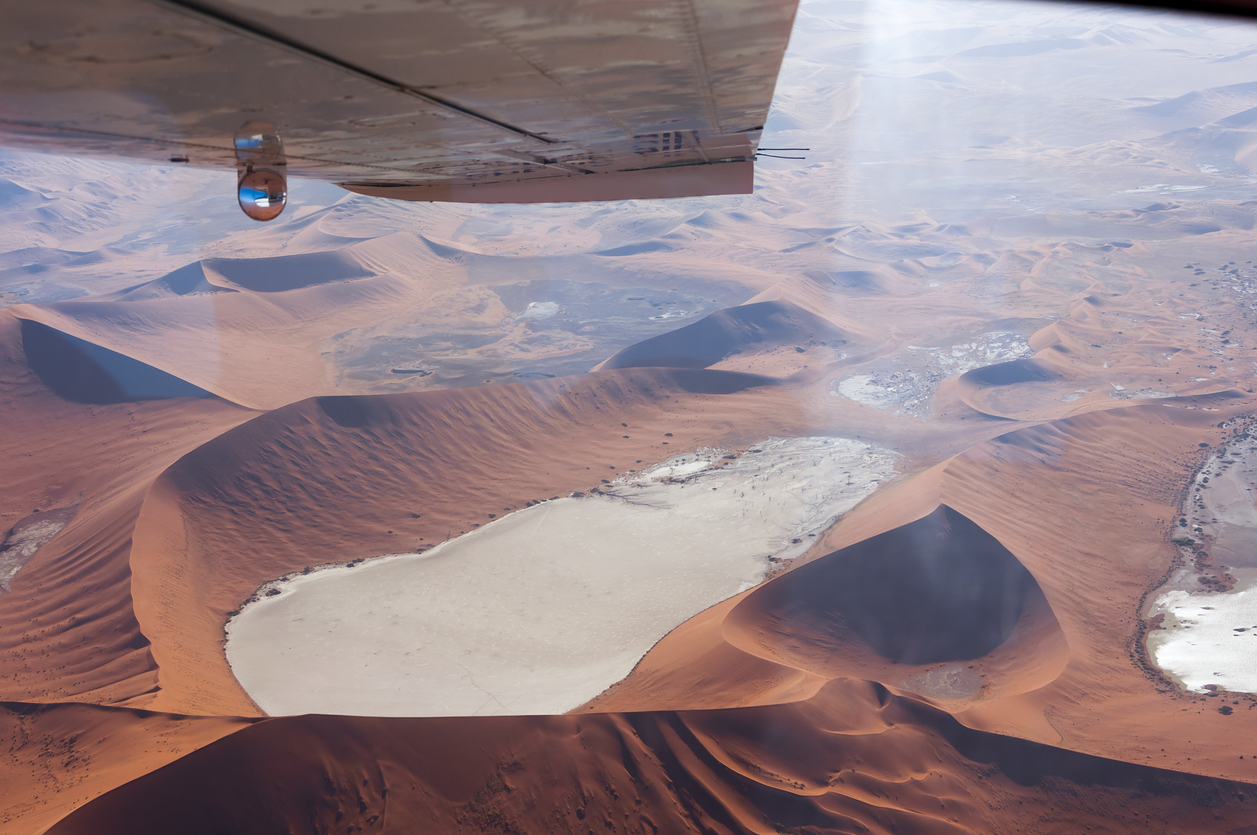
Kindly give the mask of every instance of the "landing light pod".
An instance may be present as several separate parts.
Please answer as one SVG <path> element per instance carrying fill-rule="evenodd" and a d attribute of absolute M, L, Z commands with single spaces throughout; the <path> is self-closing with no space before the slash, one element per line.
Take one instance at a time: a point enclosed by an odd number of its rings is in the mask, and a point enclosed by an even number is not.
<path fill-rule="evenodd" d="M 238 202 L 243 212 L 252 219 L 263 222 L 272 220 L 282 213 L 287 201 L 286 162 L 282 141 L 273 122 L 252 121 L 243 125 L 235 134 L 234 143 L 237 161 L 238 187 Z"/>
<path fill-rule="evenodd" d="M 271 169 L 256 168 L 247 171 L 240 177 L 238 187 L 238 199 L 240 207 L 247 216 L 258 221 L 270 221 L 281 214 L 286 204 L 286 180 L 283 174 Z"/>

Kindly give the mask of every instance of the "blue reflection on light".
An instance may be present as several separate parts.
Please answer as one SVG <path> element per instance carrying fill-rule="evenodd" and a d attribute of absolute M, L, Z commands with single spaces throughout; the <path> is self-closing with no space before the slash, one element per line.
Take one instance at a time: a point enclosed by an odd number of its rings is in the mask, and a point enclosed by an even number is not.
<path fill-rule="evenodd" d="M 241 202 L 246 202 L 251 203 L 260 207 L 268 207 L 275 205 L 284 203 L 286 195 L 284 192 L 273 194 L 266 191 L 248 187 L 241 187 L 239 194 Z"/>

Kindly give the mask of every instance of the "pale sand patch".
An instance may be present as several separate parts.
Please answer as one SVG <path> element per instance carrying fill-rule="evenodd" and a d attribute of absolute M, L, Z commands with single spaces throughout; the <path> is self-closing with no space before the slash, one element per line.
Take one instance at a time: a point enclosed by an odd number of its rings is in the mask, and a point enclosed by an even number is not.
<path fill-rule="evenodd" d="M 660 464 L 645 470 L 640 473 L 627 475 L 617 479 L 617 484 L 648 482 L 666 479 L 682 479 L 703 471 L 719 461 L 726 454 L 725 450 L 702 448 L 692 453 L 676 456 Z"/>
<path fill-rule="evenodd" d="M 1033 352 L 1024 336 L 1006 331 L 993 331 L 980 335 L 968 342 L 955 343 L 948 347 L 927 347 L 908 345 L 894 355 L 890 365 L 876 369 L 872 373 L 851 375 L 835 382 L 831 387 L 831 395 L 851 400 L 875 408 L 926 417 L 930 400 L 943 380 L 978 368 L 1033 356 Z"/>
<path fill-rule="evenodd" d="M 897 454 L 848 438 L 771 439 L 728 464 L 680 478 L 679 460 L 663 465 L 674 473 L 671 481 L 629 477 L 608 488 L 608 494 L 555 500 L 518 511 L 423 554 L 391 555 L 354 568 L 339 567 L 296 577 L 247 607 L 228 626 L 227 658 L 244 689 L 268 714 L 331 713 L 422 716 L 503 713 L 561 713 L 580 705 L 625 676 L 658 639 L 698 612 L 759 582 L 771 562 L 800 555 L 817 535 L 894 473 Z"/>
<path fill-rule="evenodd" d="M 77 501 L 66 508 L 34 513 L 16 523 L 4 537 L 0 537 L 0 592 L 10 592 L 10 583 L 21 568 L 29 562 L 42 547 L 53 539 L 75 516 L 79 505 Z"/>
<path fill-rule="evenodd" d="M 1117 400 L 1146 399 L 1159 399 L 1173 397 L 1174 393 L 1166 391 L 1149 388 L 1145 388 L 1136 390 L 1131 390 L 1115 383 L 1110 383 L 1112 389 L 1109 393 L 1109 398 Z"/>
<path fill-rule="evenodd" d="M 1163 629 L 1151 631 L 1148 638 L 1149 649 L 1156 664 L 1190 690 L 1204 692 L 1210 684 L 1231 691 L 1257 692 L 1257 576 L 1239 584 L 1233 592 L 1192 594 L 1181 590 L 1168 591 L 1156 599 L 1152 614 L 1164 614 Z"/>
<path fill-rule="evenodd" d="M 905 372 L 902 376 L 897 374 L 891 380 L 881 380 L 871 375 L 863 374 L 850 376 L 839 381 L 833 394 L 872 407 L 882 409 L 894 409 L 917 398 L 919 387 L 915 376 Z"/>
<path fill-rule="evenodd" d="M 1018 333 L 1003 331 L 993 331 L 982 335 L 971 342 L 952 345 L 949 349 L 937 352 L 930 362 L 945 376 L 956 376 L 981 367 L 1031 357 L 1034 353 L 1026 338 Z"/>
<path fill-rule="evenodd" d="M 517 316 L 516 320 L 549 318 L 557 314 L 559 310 L 558 303 L 551 301 L 544 301 L 542 302 L 532 302 L 528 304 L 524 312 Z"/>
<path fill-rule="evenodd" d="M 1207 684 L 1234 691 L 1257 692 L 1257 549 L 1257 503 L 1253 492 L 1257 484 L 1257 442 L 1250 430 L 1216 449 L 1194 479 L 1181 518 L 1187 523 L 1174 528 L 1178 535 L 1206 541 L 1212 565 L 1203 572 L 1187 567 L 1168 582 L 1149 608 L 1149 616 L 1163 615 L 1162 628 L 1148 632 L 1148 649 L 1154 663 L 1189 690 L 1204 691 Z M 1233 590 L 1226 592 L 1196 591 L 1199 576 L 1225 574 L 1238 578 Z"/>

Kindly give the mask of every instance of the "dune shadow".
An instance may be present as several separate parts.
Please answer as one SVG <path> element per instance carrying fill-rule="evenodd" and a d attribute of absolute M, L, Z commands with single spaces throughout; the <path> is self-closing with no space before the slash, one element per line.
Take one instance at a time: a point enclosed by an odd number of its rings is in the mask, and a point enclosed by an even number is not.
<path fill-rule="evenodd" d="M 140 361 L 34 321 L 21 319 L 22 345 L 28 365 L 46 387 L 62 398 L 73 402 L 98 405 L 138 401 L 186 397 L 199 398 L 213 396 L 209 392 L 187 381 Z"/>
<path fill-rule="evenodd" d="M 926 517 L 848 547 L 785 574 L 760 589 L 748 599 L 761 623 L 775 622 L 774 631 L 796 646 L 792 652 L 808 652 L 796 644 L 805 637 L 824 653 L 855 642 L 896 664 L 925 664 L 976 659 L 992 652 L 1009 638 L 1025 616 L 1051 622 L 1052 631 L 1060 631 L 1034 578 L 1007 548 L 971 520 L 944 504 Z"/>
<path fill-rule="evenodd" d="M 358 261 L 349 251 L 335 251 L 257 258 L 209 259 L 205 263 L 233 283 L 244 289 L 264 293 L 280 292 L 350 280 L 373 277 L 374 273 Z"/>
<path fill-rule="evenodd" d="M 979 386 L 1003 386 L 1034 382 L 1045 382 L 1057 379 L 1057 375 L 1032 359 L 1021 359 L 977 368 L 963 374 L 960 380 Z"/>
<path fill-rule="evenodd" d="M 319 409 L 338 425 L 345 428 L 360 428 L 366 426 L 371 420 L 371 411 L 367 404 L 366 398 L 359 396 L 322 396 L 315 399 Z"/>
<path fill-rule="evenodd" d="M 820 340 L 845 342 L 844 333 L 837 327 L 805 309 L 784 300 L 747 304 L 718 311 L 694 323 L 631 345 L 607 360 L 603 369 L 643 367 L 705 368 L 743 351 L 776 345 L 804 343 Z"/>
<path fill-rule="evenodd" d="M 768 376 L 739 372 L 708 370 L 677 369 L 670 374 L 678 386 L 686 392 L 698 394 L 731 394 L 762 386 L 775 386 L 780 384 L 779 380 Z"/>

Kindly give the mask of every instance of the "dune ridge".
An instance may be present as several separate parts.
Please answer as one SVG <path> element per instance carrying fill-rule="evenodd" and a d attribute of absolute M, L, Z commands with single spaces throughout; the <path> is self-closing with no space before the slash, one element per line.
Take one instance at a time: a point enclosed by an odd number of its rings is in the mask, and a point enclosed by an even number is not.
<path fill-rule="evenodd" d="M 21 319 L 23 349 L 28 364 L 45 386 L 64 399 L 82 403 L 105 404 L 185 397 L 193 398 L 211 396 L 205 390 L 164 371 L 29 319 Z"/>
<path fill-rule="evenodd" d="M 6 311 L 0 313 L 0 420 L 8 429 L 0 435 L 0 454 L 16 465 L 5 468 L 0 487 L 4 509 L 0 524 L 6 529 L 33 511 L 79 503 L 73 519 L 14 573 L 0 609 L 0 699 L 25 702 L 87 701 L 114 705 L 144 700 L 157 684 L 149 646 L 132 612 L 130 556 L 133 529 L 147 486 L 183 453 L 252 414 L 216 399 L 174 399 L 101 405 L 70 403 L 48 390 L 27 366 L 19 319 Z M 89 417 L 101 431 L 101 437 L 80 431 Z M 40 467 L 23 465 L 37 456 Z"/>
<path fill-rule="evenodd" d="M 344 826 L 433 832 L 516 831 L 586 832 L 592 828 L 631 832 L 758 832 L 797 829 L 957 833 L 1023 828 L 1032 831 L 1244 832 L 1246 785 L 1083 755 L 967 729 L 945 714 L 867 682 L 837 679 L 806 703 L 725 711 L 603 714 L 589 716 L 393 719 L 311 716 L 268 720 L 245 728 L 101 796 L 49 828 L 50 835 L 89 833 L 221 832 L 326 831 Z"/>
<path fill-rule="evenodd" d="M 1218 422 L 1251 406 L 1206 399 L 1216 411 L 1204 412 L 1187 402 L 1111 408 L 1011 431 L 884 489 L 842 519 L 805 557 L 808 562 L 687 622 L 661 641 L 625 680 L 576 712 L 581 713 L 670 705 L 694 709 L 727 708 L 812 697 L 824 681 L 854 675 L 950 711 L 966 726 L 1092 754 L 1232 779 L 1257 780 L 1247 740 L 1231 734 L 1227 715 L 1212 708 L 1208 698 L 1178 693 L 1146 672 L 1137 639 L 1143 593 L 1157 585 L 1176 556 L 1168 537 L 1181 492 L 1203 451 L 1199 445 L 1219 438 Z M 967 661 L 960 652 L 925 663 L 895 663 L 894 652 L 877 651 L 875 642 L 827 612 L 843 598 L 825 594 L 828 573 L 850 582 L 858 575 L 858 547 L 890 534 L 913 541 L 912 526 L 943 512 L 961 514 L 1000 543 L 1030 574 L 1041 592 L 1030 592 L 1015 630 L 992 651 Z M 911 585 L 886 575 L 881 594 L 911 594 Z M 1049 519 L 1035 512 L 1042 501 L 1058 509 Z"/>
<path fill-rule="evenodd" d="M 137 615 L 153 645 L 161 686 L 152 705 L 183 712 L 258 713 L 231 674 L 222 653 L 223 626 L 232 611 L 262 583 L 307 566 L 429 547 L 509 509 L 599 485 L 601 480 L 692 446 L 711 445 L 729 439 L 728 416 L 742 414 L 747 444 L 769 413 L 788 424 L 796 420 L 790 397 L 754 376 L 718 371 L 635 369 L 603 372 L 589 377 L 399 395 L 310 399 L 257 418 L 216 438 L 171 466 L 148 493 L 136 527 L 132 585 Z M 504 467 L 517 475 L 507 483 L 493 478 Z"/>
<path fill-rule="evenodd" d="M 655 648 L 630 677 L 576 716 L 493 727 L 485 735 L 526 740 L 490 763 L 469 766 L 459 787 L 398 789 L 447 779 L 415 763 L 370 786 L 385 739 L 412 733 L 401 725 L 366 726 L 313 716 L 290 766 L 275 766 L 306 806 L 254 815 L 268 823 L 310 826 L 356 809 L 364 825 L 394 797 L 393 820 L 437 807 L 446 829 L 545 818 L 560 832 L 577 810 L 606 818 L 617 799 L 554 806 L 554 783 L 523 789 L 514 760 L 519 750 L 551 750 L 542 769 L 562 769 L 568 785 L 585 786 L 590 773 L 628 779 L 615 793 L 635 797 L 646 782 L 666 782 L 645 814 L 651 823 L 752 831 L 779 824 L 996 832 L 992 804 L 1004 819 L 1062 806 L 1037 774 L 1017 770 L 1022 757 L 1053 763 L 1047 776 L 1071 783 L 1070 820 L 1096 825 L 1095 809 L 1118 821 L 1133 791 L 1164 790 L 1167 832 L 1230 809 L 1239 787 L 1182 776 L 1253 780 L 1235 755 L 1243 748 L 1219 714 L 1183 715 L 1130 660 L 1131 599 L 1166 557 L 1154 519 L 1169 517 L 1175 474 L 1162 472 L 1148 441 L 1181 450 L 1177 466 L 1186 473 L 1201 438 L 1213 438 L 1223 417 L 1249 407 L 1249 397 L 1235 392 L 1135 406 L 1108 398 L 1083 414 L 999 434 L 999 422 L 948 420 L 953 456 L 877 494 L 843 520 L 812 551 L 813 560 L 684 624 Z M 110 405 L 121 421 L 150 409 L 169 433 L 182 409 L 218 408 L 222 422 L 176 455 L 166 449 L 120 492 L 110 548 L 96 559 L 116 573 L 113 611 L 135 620 L 122 630 L 137 646 L 108 646 L 95 674 L 109 684 L 71 697 L 185 713 L 258 716 L 221 658 L 222 622 L 259 583 L 302 566 L 394 551 L 400 537 L 422 545 L 481 522 L 479 514 L 590 487 L 607 474 L 667 456 L 674 447 L 753 440 L 775 432 L 796 434 L 839 419 L 870 437 L 896 438 L 918 470 L 947 447 L 857 404 L 816 412 L 801 395 L 814 383 L 713 370 L 636 368 L 526 384 L 398 395 L 314 397 L 259 416 L 213 398 Z M 1004 641 L 976 658 L 893 659 L 858 641 L 825 638 L 833 619 L 781 608 L 772 598 L 799 599 L 785 590 L 844 550 L 950 511 L 987 533 L 1032 575 L 1036 587 Z M 261 756 L 248 735 L 232 734 L 235 743 L 202 761 L 194 754 L 105 795 L 61 821 L 65 831 L 110 831 L 129 820 L 139 827 L 187 827 L 186 803 L 207 803 L 221 823 L 270 801 L 258 794 L 232 811 L 218 792 L 238 789 L 203 776 Z M 799 717 L 796 751 L 821 727 L 892 706 L 905 741 L 887 750 L 885 732 L 850 765 L 851 746 L 828 752 L 807 779 L 786 779 L 770 753 L 745 741 Z M 1103 542 L 1127 536 L 1107 627 L 1095 630 L 1095 592 L 1112 574 L 1085 548 L 1064 561 L 1096 573 L 1081 585 L 1058 566 L 1061 533 L 1042 524 L 1023 530 L 1045 494 L 1075 528 Z M 558 721 L 587 721 L 594 713 L 602 735 L 625 725 L 647 742 L 641 762 L 615 776 L 617 743 L 596 761 L 553 739 L 586 739 Z M 896 788 L 932 769 L 904 764 L 946 749 L 954 785 L 908 793 Z M 1155 757 L 1133 716 L 1174 720 L 1172 759 Z M 743 725 L 710 724 L 726 712 L 619 714 L 664 707 L 753 709 Z M 1094 505 L 1075 496 L 1101 489 L 1125 498 L 1102 505 L 1104 519 L 1085 520 Z M 173 800 L 140 810 L 135 804 L 153 790 Z M 486 493 L 504 467 L 524 477 Z M 32 397 L 51 397 L 30 372 L 23 372 Z M 442 733 L 464 740 L 471 726 L 453 721 Z M 1098 729 L 1116 724 L 1125 729 L 1116 744 Z M 287 739 L 286 719 L 261 723 Z M 957 661 L 978 662 L 974 675 L 952 669 Z M 1083 755 L 1123 759 L 1127 765 L 1095 763 Z M 867 765 L 874 756 L 889 758 L 884 772 Z M 1005 485 L 1000 503 L 990 500 L 990 485 Z M 1060 745 L 1058 754 L 1016 745 Z M 21 324 L 10 319 L 11 353 Z M 74 656 L 62 640 L 55 658 Z"/>
<path fill-rule="evenodd" d="M 189 264 L 156 280 L 117 292 L 79 300 L 12 306 L 13 314 L 64 334 L 83 350 L 79 340 L 90 344 L 88 352 L 111 352 L 178 378 L 193 386 L 248 408 L 277 408 L 315 393 L 335 393 L 336 375 L 321 356 L 326 318 L 337 318 L 347 327 L 377 322 L 381 309 L 430 303 L 442 292 L 441 280 L 450 277 L 438 257 L 414 258 L 412 234 L 400 233 L 334 250 L 257 258 L 209 258 Z"/>
<path fill-rule="evenodd" d="M 821 343 L 845 344 L 847 333 L 825 319 L 788 300 L 755 302 L 719 311 L 697 322 L 630 346 L 596 366 L 594 370 L 636 367 L 663 367 L 704 368 L 717 364 L 732 354 L 781 346 Z"/>
<path fill-rule="evenodd" d="M 115 788 L 247 726 L 248 721 L 233 717 L 193 717 L 84 704 L 39 704 L 0 701 L 0 741 L 6 750 L 0 757 L 4 770 L 4 792 L 0 805 L 0 832 L 43 832 L 74 809 Z"/>

